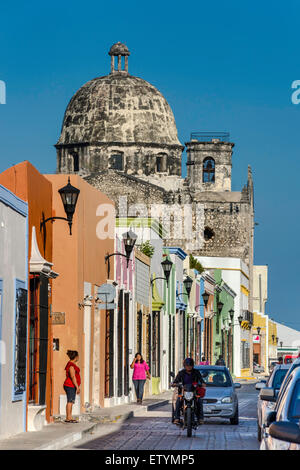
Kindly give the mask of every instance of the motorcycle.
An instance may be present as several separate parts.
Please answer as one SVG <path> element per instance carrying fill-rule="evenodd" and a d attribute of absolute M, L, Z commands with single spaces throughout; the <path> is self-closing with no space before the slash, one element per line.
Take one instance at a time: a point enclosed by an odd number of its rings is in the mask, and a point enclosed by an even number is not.
<path fill-rule="evenodd" d="M 197 413 L 196 411 L 197 407 L 197 400 L 199 397 L 197 393 L 197 387 L 202 384 L 188 384 L 184 385 L 181 383 L 176 384 L 172 383 L 172 387 L 178 387 L 178 396 L 181 400 L 181 407 L 180 414 L 182 415 L 182 419 L 180 419 L 180 424 L 182 429 L 187 429 L 187 437 L 192 437 L 192 429 L 196 430 L 198 426 Z M 175 417 L 175 413 L 174 404 L 172 406 L 172 422 L 174 422 Z"/>

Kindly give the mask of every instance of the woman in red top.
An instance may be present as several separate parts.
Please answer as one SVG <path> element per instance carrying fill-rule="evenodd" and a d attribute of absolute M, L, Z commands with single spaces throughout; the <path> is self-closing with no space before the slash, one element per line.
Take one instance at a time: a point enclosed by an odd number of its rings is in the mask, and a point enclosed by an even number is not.
<path fill-rule="evenodd" d="M 68 350 L 67 354 L 70 360 L 68 362 L 65 368 L 66 372 L 66 378 L 64 382 L 64 389 L 67 395 L 66 418 L 65 422 L 76 423 L 79 421 L 72 419 L 72 407 L 75 402 L 76 394 L 80 394 L 80 383 L 81 385 L 80 371 L 79 367 L 75 364 L 79 361 L 79 355 L 77 351 Z"/>

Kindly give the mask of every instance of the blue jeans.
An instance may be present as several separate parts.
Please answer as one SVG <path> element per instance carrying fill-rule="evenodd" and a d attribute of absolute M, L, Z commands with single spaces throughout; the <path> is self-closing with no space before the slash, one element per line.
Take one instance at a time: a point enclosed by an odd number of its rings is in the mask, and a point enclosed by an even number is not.
<path fill-rule="evenodd" d="M 143 397 L 144 387 L 146 380 L 133 380 L 134 385 L 137 399 L 141 399 L 141 401 Z"/>
<path fill-rule="evenodd" d="M 203 420 L 204 416 L 203 415 L 203 402 L 201 398 L 197 398 L 196 401 L 196 408 L 195 413 L 196 411 L 197 418 Z M 181 398 L 179 397 L 178 397 L 176 402 L 175 411 L 175 419 L 180 419 L 180 410 L 182 406 L 183 402 Z"/>

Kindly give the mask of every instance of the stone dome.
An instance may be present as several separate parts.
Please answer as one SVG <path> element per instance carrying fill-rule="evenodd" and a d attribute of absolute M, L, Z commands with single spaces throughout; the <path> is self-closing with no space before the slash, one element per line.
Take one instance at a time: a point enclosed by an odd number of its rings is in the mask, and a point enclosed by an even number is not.
<path fill-rule="evenodd" d="M 112 55 L 115 56 L 119 55 L 128 56 L 130 55 L 130 53 L 127 46 L 126 45 L 121 43 L 122 42 L 118 42 L 113 45 L 112 45 L 108 54 L 112 56 Z"/>
<path fill-rule="evenodd" d="M 77 91 L 69 103 L 65 113 L 60 137 L 57 145 L 115 143 L 157 144 L 169 146 L 181 146 L 179 141 L 174 117 L 171 109 L 165 98 L 156 88 L 146 81 L 140 78 L 132 76 L 125 71 L 119 71 L 112 70 L 112 73 L 106 76 L 96 78 L 88 82 Z M 112 53 L 118 54 L 119 50 Z"/>

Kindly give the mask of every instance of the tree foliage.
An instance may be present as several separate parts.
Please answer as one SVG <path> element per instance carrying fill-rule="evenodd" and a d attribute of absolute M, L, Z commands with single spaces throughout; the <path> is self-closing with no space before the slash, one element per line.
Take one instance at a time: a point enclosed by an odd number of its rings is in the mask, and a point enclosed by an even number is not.
<path fill-rule="evenodd" d="M 190 263 L 190 269 L 195 269 L 201 274 L 204 270 L 203 266 L 202 265 L 198 260 L 194 258 L 192 254 L 191 253 L 189 257 Z"/>

